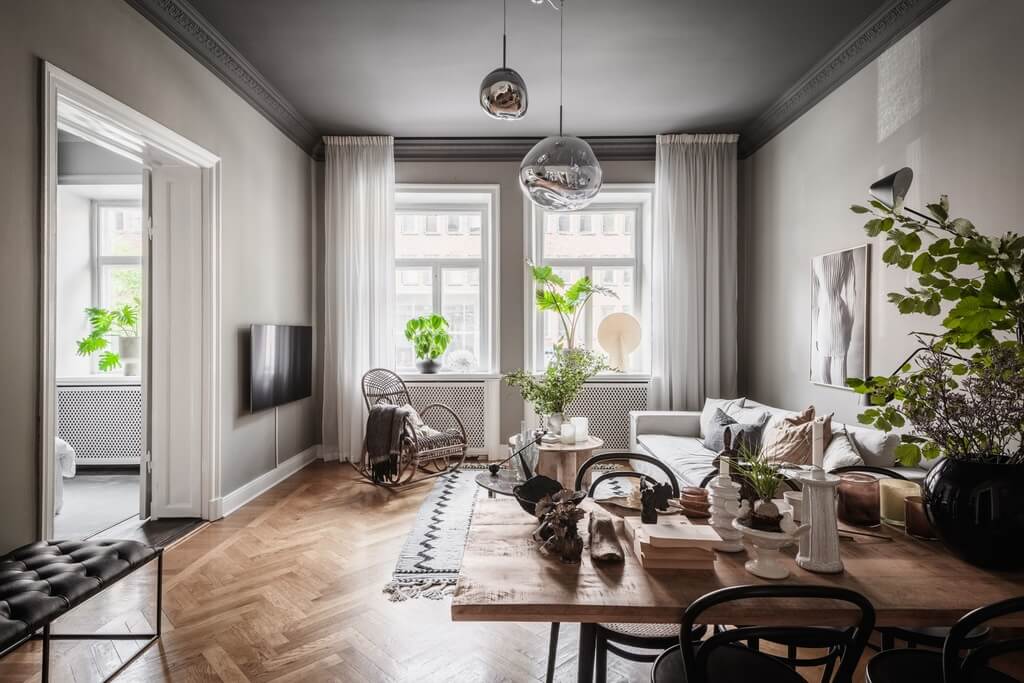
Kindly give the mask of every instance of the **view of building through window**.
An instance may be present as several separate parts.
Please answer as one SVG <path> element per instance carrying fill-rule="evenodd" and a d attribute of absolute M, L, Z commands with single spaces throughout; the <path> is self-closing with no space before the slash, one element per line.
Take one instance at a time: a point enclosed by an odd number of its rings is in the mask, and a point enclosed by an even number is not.
<path fill-rule="evenodd" d="M 645 212 L 650 210 L 650 191 L 637 196 L 635 192 L 625 198 L 614 192 L 603 193 L 585 210 L 569 213 L 559 213 L 533 209 L 535 261 L 552 267 L 568 284 L 584 276 L 590 277 L 595 284 L 613 292 L 617 297 L 604 294 L 594 295 L 585 312 L 582 327 L 576 331 L 576 344 L 598 351 L 602 351 L 597 341 L 597 329 L 601 322 L 612 313 L 623 312 L 636 316 L 643 326 L 643 293 L 638 283 L 641 261 L 641 230 Z M 545 366 L 563 333 L 556 313 L 537 313 L 539 331 L 535 364 L 537 368 Z M 645 371 L 646 353 L 639 350 L 630 356 L 629 372 Z"/>
<path fill-rule="evenodd" d="M 466 193 L 454 185 L 449 192 L 399 193 L 395 219 L 396 245 L 396 308 L 395 323 L 397 368 L 407 371 L 414 369 L 416 360 L 413 350 L 404 337 L 405 324 L 409 319 L 435 312 L 448 319 L 451 340 L 445 358 L 441 359 L 444 372 L 481 372 L 493 370 L 490 354 L 489 311 L 492 294 L 489 249 L 492 204 L 486 194 Z"/>

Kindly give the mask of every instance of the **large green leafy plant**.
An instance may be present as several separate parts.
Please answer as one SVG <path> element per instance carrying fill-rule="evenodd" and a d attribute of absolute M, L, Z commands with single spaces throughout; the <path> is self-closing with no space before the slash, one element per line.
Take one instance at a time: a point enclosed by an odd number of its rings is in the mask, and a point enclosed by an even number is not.
<path fill-rule="evenodd" d="M 870 407 L 859 415 L 859 421 L 889 431 L 911 425 L 912 433 L 902 434 L 896 457 L 907 466 L 941 455 L 961 459 L 986 459 L 996 455 L 1012 462 L 1024 462 L 1024 305 L 1024 237 L 1012 232 L 996 237 L 983 236 L 967 218 L 951 218 L 949 200 L 944 194 L 936 203 L 927 205 L 932 218 L 904 215 L 902 209 L 873 200 L 869 207 L 854 205 L 854 213 L 871 215 L 864 227 L 869 237 L 883 235 L 890 244 L 881 256 L 885 264 L 915 273 L 918 285 L 887 296 L 901 313 L 941 317 L 941 332 L 915 332 L 918 347 L 912 357 L 891 375 L 848 380 L 848 385 L 869 398 Z"/>
<path fill-rule="evenodd" d="M 120 354 L 110 349 L 109 336 L 130 337 L 139 337 L 140 302 L 137 297 L 132 303 L 109 309 L 98 307 L 85 308 L 85 313 L 91 326 L 89 335 L 77 341 L 77 354 L 85 357 L 99 352 L 99 369 L 105 373 L 121 367 Z"/>
<path fill-rule="evenodd" d="M 417 358 L 423 360 L 433 360 L 443 356 L 450 342 L 450 336 L 448 332 L 448 321 L 442 316 L 436 313 L 411 319 L 407 322 L 404 333 L 405 337 L 412 345 Z"/>
<path fill-rule="evenodd" d="M 538 266 L 527 262 L 535 284 L 535 301 L 539 311 L 556 313 L 562 332 L 546 369 L 538 376 L 521 369 L 505 375 L 504 380 L 508 385 L 518 388 L 525 400 L 530 402 L 539 415 L 561 414 L 590 378 L 602 371 L 610 369 L 601 355 L 576 346 L 575 336 L 587 303 L 597 293 L 617 297 L 612 290 L 594 285 L 589 277 L 582 277 L 569 285 L 548 266 Z"/>

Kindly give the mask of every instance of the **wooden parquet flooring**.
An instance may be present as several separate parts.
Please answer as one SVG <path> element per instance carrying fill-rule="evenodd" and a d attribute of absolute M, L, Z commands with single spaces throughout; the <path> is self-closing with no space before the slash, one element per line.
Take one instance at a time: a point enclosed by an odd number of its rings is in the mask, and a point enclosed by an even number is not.
<path fill-rule="evenodd" d="M 347 464 L 315 463 L 223 520 L 208 525 L 167 550 L 165 560 L 164 636 L 119 676 L 117 681 L 236 682 L 377 681 L 538 681 L 544 678 L 548 631 L 547 624 L 451 623 L 448 601 L 415 600 L 393 604 L 381 593 L 430 482 L 396 494 L 359 482 Z M 53 629 L 82 632 L 146 631 L 152 618 L 154 573 L 147 568 L 108 590 L 60 620 Z M 55 644 L 53 681 L 98 682 L 138 648 L 132 642 L 82 641 Z M 39 681 L 39 644 L 31 643 L 0 661 L 0 681 Z M 576 626 L 564 625 L 560 642 L 557 675 L 559 681 L 575 680 Z M 628 663 L 609 656 L 609 681 L 649 681 L 649 665 Z"/>

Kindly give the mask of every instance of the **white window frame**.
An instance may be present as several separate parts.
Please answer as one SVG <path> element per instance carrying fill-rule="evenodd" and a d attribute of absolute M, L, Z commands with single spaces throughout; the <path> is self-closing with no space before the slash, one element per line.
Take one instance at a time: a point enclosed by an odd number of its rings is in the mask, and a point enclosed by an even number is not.
<path fill-rule="evenodd" d="M 103 270 L 104 266 L 136 266 L 142 269 L 142 257 L 123 256 L 103 255 L 102 250 L 102 238 L 100 222 L 100 212 L 102 208 L 137 208 L 141 211 L 141 200 L 91 200 L 90 215 L 90 240 L 91 244 L 90 265 L 92 284 L 91 298 L 94 306 L 104 306 L 102 295 Z"/>
<path fill-rule="evenodd" d="M 455 372 L 443 367 L 438 375 L 423 375 L 414 368 L 396 368 L 401 376 L 422 379 L 439 379 L 456 377 L 466 379 L 498 377 L 499 341 L 497 315 L 499 292 L 497 270 L 500 236 L 500 186 L 496 184 L 477 185 L 457 184 L 434 185 L 414 184 L 396 184 L 395 213 L 440 212 L 464 213 L 479 210 L 481 217 L 481 256 L 477 258 L 437 258 L 421 259 L 395 258 L 394 269 L 419 267 L 431 269 L 433 311 L 440 312 L 442 304 L 442 274 L 445 269 L 480 268 L 480 309 L 481 313 L 480 368 L 471 373 Z M 401 333 L 403 322 L 395 320 L 395 328 Z M 436 233 L 424 232 L 446 237 L 447 229 Z M 473 230 L 467 230 L 466 234 L 473 234 Z"/>
<path fill-rule="evenodd" d="M 650 258 L 651 251 L 650 236 L 655 187 L 653 183 L 639 184 L 605 184 L 597 198 L 584 210 L 569 213 L 581 215 L 612 210 L 631 211 L 635 214 L 633 236 L 634 256 L 626 258 L 547 258 L 543 252 L 545 210 L 524 199 L 527 230 L 525 230 L 526 253 L 534 263 L 554 266 L 558 268 L 582 268 L 585 274 L 592 277 L 594 267 L 633 267 L 634 295 L 633 310 L 637 312 L 643 329 L 643 335 L 640 347 L 634 354 L 640 354 L 639 371 L 627 373 L 604 373 L 600 375 L 602 381 L 619 379 L 625 381 L 649 378 L 651 349 L 650 328 Z M 525 366 L 534 372 L 541 372 L 545 367 L 543 343 L 543 327 L 534 296 L 535 286 L 528 268 L 524 274 L 527 295 L 525 299 Z M 588 304 L 582 321 L 583 339 L 577 337 L 577 343 L 596 348 L 596 340 L 589 340 L 592 327 L 592 304 Z"/>

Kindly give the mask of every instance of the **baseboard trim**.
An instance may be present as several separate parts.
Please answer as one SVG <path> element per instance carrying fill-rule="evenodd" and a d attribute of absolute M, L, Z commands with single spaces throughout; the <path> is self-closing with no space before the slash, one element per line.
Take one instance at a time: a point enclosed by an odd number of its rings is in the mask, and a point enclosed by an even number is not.
<path fill-rule="evenodd" d="M 211 501 L 210 508 L 216 516 L 210 515 L 215 520 L 229 515 L 271 488 L 280 483 L 320 458 L 320 445 L 314 445 L 279 464 L 275 469 L 271 470 L 226 495 L 221 498 Z"/>

